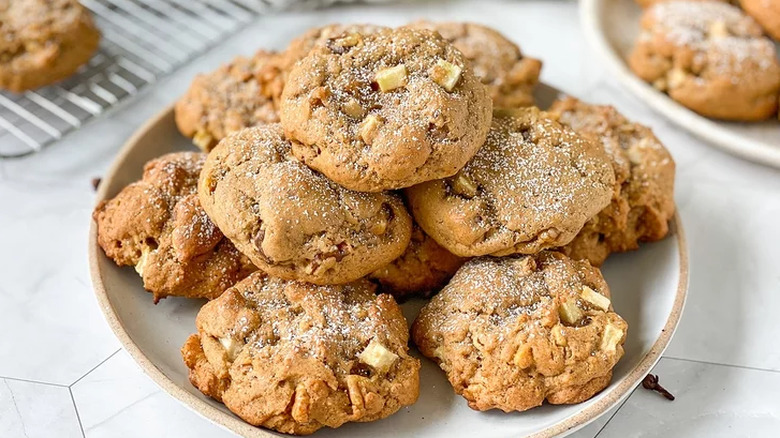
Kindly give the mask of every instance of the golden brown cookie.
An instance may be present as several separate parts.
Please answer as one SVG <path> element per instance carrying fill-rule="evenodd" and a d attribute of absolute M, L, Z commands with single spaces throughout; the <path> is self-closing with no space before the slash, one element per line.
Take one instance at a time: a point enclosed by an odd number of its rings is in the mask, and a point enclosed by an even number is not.
<path fill-rule="evenodd" d="M 100 203 L 92 214 L 97 226 L 97 241 L 107 256 L 121 266 L 134 266 L 143 279 L 144 287 L 154 294 L 155 303 L 166 296 L 177 296 L 212 299 L 256 269 L 223 235 L 206 215 L 197 198 L 197 180 L 205 159 L 205 154 L 182 152 L 164 155 L 146 164 L 142 179 L 127 186 L 114 198 Z"/>
<path fill-rule="evenodd" d="M 719 2 L 672 1 L 657 4 L 645 10 L 641 21 L 642 31 L 629 58 L 630 67 L 638 76 L 683 105 L 704 116 L 720 119 L 746 121 L 763 120 L 773 115 L 777 109 L 777 96 L 780 89 L 780 68 L 774 44 L 762 35 L 762 29 L 755 21 L 736 7 Z"/>
<path fill-rule="evenodd" d="M 480 24 L 464 22 L 441 22 L 417 21 L 407 27 L 435 30 L 464 54 L 470 64 L 475 75 L 488 89 L 496 108 L 513 108 L 534 105 L 533 91 L 539 80 L 542 64 L 539 60 L 524 56 L 519 47 L 496 30 Z"/>
<path fill-rule="evenodd" d="M 381 30 L 371 34 L 346 33 L 335 36 L 314 48 L 289 74 L 280 105 L 280 116 L 287 136 L 294 141 L 293 153 L 308 165 L 348 189 L 374 192 L 405 187 L 454 174 L 469 160 L 483 142 L 490 124 L 492 102 L 485 88 L 473 74 L 466 60 L 458 50 L 431 31 L 401 28 Z"/>
<path fill-rule="evenodd" d="M 669 230 L 669 223 L 675 212 L 674 191 L 675 163 L 670 154 L 649 128 L 629 121 L 610 106 L 591 105 L 571 97 L 554 102 L 550 111 L 561 123 L 570 127 L 576 132 L 600 144 L 611 158 L 616 177 L 616 185 L 611 203 L 597 215 L 588 221 L 574 240 L 559 250 L 575 259 L 585 259 L 595 266 L 601 265 L 610 253 L 637 249 L 640 241 L 654 241 L 664 238 Z"/>
<path fill-rule="evenodd" d="M 427 236 L 419 226 L 414 224 L 410 243 L 406 250 L 401 256 L 382 268 L 370 274 L 369 278 L 379 283 L 381 292 L 389 293 L 399 300 L 415 295 L 425 296 L 440 289 L 444 286 L 466 260 L 451 253 L 436 243 L 431 237 Z"/>
<path fill-rule="evenodd" d="M 214 148 L 219 141 L 230 133 L 250 126 L 273 123 L 280 121 L 272 97 L 281 93 L 282 84 L 281 73 L 277 66 L 279 55 L 271 52 L 259 51 L 251 59 L 239 57 L 210 73 L 196 76 L 185 95 L 175 105 L 175 118 L 178 129 L 185 136 L 193 139 L 193 143 L 201 149 L 207 152 Z"/>
<path fill-rule="evenodd" d="M 635 0 L 637 4 L 644 8 L 651 6 L 658 3 L 672 1 L 680 1 L 678 0 Z M 730 0 L 688 0 L 691 1 L 705 1 L 710 2 L 714 1 L 717 2 L 725 2 L 732 3 L 732 1 Z"/>
<path fill-rule="evenodd" d="M 515 253 L 534 253 L 569 243 L 588 220 L 609 204 L 614 184 L 614 173 L 601 146 L 576 134 L 536 108 L 496 111 L 487 141 L 471 161 L 453 177 L 421 184 L 406 190 L 408 201 L 416 221 L 424 231 L 452 253 L 464 257 L 484 255 L 505 255 Z"/>
<path fill-rule="evenodd" d="M 93 22 L 91 14 L 76 0 L 0 0 L 0 87 L 15 92 L 21 92 L 50 84 L 69 77 L 91 58 L 99 46 L 100 34 Z"/>
<path fill-rule="evenodd" d="M 780 2 L 776 0 L 738 0 L 741 7 L 761 25 L 770 36 L 776 40 L 780 40 Z"/>
<path fill-rule="evenodd" d="M 608 286 L 598 269 L 555 252 L 544 252 L 531 256 L 474 259 L 468 262 L 458 271 L 449 284 L 424 307 L 413 324 L 412 337 L 421 352 L 438 363 L 445 372 L 456 393 L 462 395 L 474 410 L 500 409 L 506 412 L 526 410 L 541 405 L 545 400 L 552 404 L 572 404 L 587 400 L 609 384 L 613 368 L 622 356 L 627 323 L 612 310 Z"/>
<path fill-rule="evenodd" d="M 324 427 L 336 428 L 347 422 L 366 422 L 385 418 L 418 399 L 420 361 L 408 355 L 408 335 L 407 324 L 398 305 L 389 294 L 375 295 L 373 285 L 365 280 L 341 286 L 319 286 L 269 277 L 259 271 L 225 292 L 220 298 L 203 306 L 196 319 L 198 333 L 189 338 L 182 349 L 183 358 L 190 371 L 191 383 L 207 395 L 221 401 L 234 413 L 249 423 L 287 433 L 306 435 Z"/>
<path fill-rule="evenodd" d="M 341 24 L 335 23 L 320 27 L 311 29 L 291 41 L 287 48 L 282 54 L 282 71 L 289 72 L 296 63 L 306 57 L 315 46 L 327 43 L 331 39 L 339 36 L 343 34 L 351 34 L 355 33 L 365 35 L 388 29 L 387 27 L 370 24 Z"/>
<path fill-rule="evenodd" d="M 412 221 L 399 197 L 389 193 L 363 193 L 347 190 L 309 168 L 292 156 L 290 142 L 284 138 L 281 127 L 277 124 L 244 129 L 227 137 L 210 154 L 201 173 L 199 192 L 201 203 L 212 219 L 232 242 L 260 268 L 274 276 L 320 284 L 339 284 L 354 281 L 389 263 L 403 253 L 410 240 Z"/>

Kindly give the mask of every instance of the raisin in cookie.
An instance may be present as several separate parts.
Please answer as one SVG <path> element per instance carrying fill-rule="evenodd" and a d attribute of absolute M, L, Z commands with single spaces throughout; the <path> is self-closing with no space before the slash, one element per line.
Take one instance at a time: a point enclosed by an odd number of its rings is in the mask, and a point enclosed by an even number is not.
<path fill-rule="evenodd" d="M 534 105 L 533 91 L 538 83 L 542 65 L 541 61 L 523 55 L 519 47 L 494 29 L 476 23 L 452 22 L 443 22 L 437 23 L 425 21 L 410 23 L 407 27 L 435 30 L 464 54 L 471 66 L 474 73 L 488 89 L 493 101 L 494 107 L 512 108 Z"/>
<path fill-rule="evenodd" d="M 741 7 L 763 27 L 770 36 L 776 40 L 780 40 L 780 2 L 776 0 L 738 0 Z"/>
<path fill-rule="evenodd" d="M 601 265 L 610 253 L 637 249 L 639 241 L 654 241 L 664 238 L 669 230 L 669 222 L 675 212 L 674 195 L 675 164 L 670 154 L 649 128 L 627 120 L 611 106 L 590 105 L 573 98 L 567 98 L 553 103 L 550 111 L 563 124 L 601 144 L 611 159 L 616 178 L 616 185 L 611 204 L 587 222 L 575 239 L 560 250 L 574 259 L 588 259 L 592 265 Z"/>
<path fill-rule="evenodd" d="M 399 197 L 388 193 L 363 193 L 347 190 L 309 168 L 292 156 L 290 142 L 284 138 L 281 127 L 276 124 L 245 129 L 225 138 L 209 155 L 201 174 L 199 189 L 200 200 L 205 210 L 228 238 L 262 270 L 282 278 L 306 281 L 317 284 L 338 284 L 354 281 L 389 263 L 403 253 L 410 241 L 411 219 Z"/>
<path fill-rule="evenodd" d="M 423 308 L 413 325 L 412 334 L 415 343 L 423 354 L 437 362 L 445 372 L 456 393 L 462 395 L 474 410 L 500 409 L 504 411 L 523 411 L 541 405 L 545 400 L 552 404 L 570 404 L 585 401 L 610 384 L 613 368 L 622 356 L 627 327 L 627 323 L 612 310 L 608 287 L 598 269 L 555 252 L 544 252 L 531 256 L 475 259 L 466 263 L 456 274 L 450 283 Z"/>
<path fill-rule="evenodd" d="M 704 116 L 727 120 L 749 121 L 762 120 L 772 116 L 777 108 L 777 96 L 780 89 L 780 68 L 774 44 L 762 35 L 762 29 L 754 20 L 735 7 L 725 3 L 710 2 L 672 1 L 657 4 L 645 10 L 641 21 L 642 31 L 629 59 L 630 67 L 638 76 L 683 105 Z"/>
<path fill-rule="evenodd" d="M 167 296 L 177 296 L 214 299 L 236 282 L 244 278 L 256 269 L 222 234 L 201 208 L 197 195 L 197 180 L 205 159 L 205 154 L 182 152 L 165 155 L 146 164 L 142 179 L 127 186 L 114 198 L 100 203 L 92 214 L 97 225 L 97 241 L 107 256 L 121 266 L 135 266 L 136 271 L 142 276 L 145 288 L 154 294 L 155 302 Z"/>
<path fill-rule="evenodd" d="M 400 308 L 389 294 L 375 295 L 373 285 L 365 280 L 341 286 L 320 286 L 270 277 L 259 271 L 228 290 L 219 298 L 203 306 L 196 319 L 198 333 L 188 339 L 182 349 L 183 358 L 190 371 L 190 381 L 203 393 L 224 403 L 230 410 L 249 423 L 286 433 L 309 434 L 323 427 L 338 427 L 347 422 L 366 422 L 385 418 L 418 399 L 420 361 L 408 355 L 408 328 Z"/>
<path fill-rule="evenodd" d="M 21 92 L 53 83 L 69 77 L 92 57 L 99 44 L 100 34 L 93 22 L 91 14 L 76 0 L 26 0 L 22 1 L 0 0 L 0 87 L 15 92 Z"/>
<path fill-rule="evenodd" d="M 446 284 L 466 259 L 454 255 L 436 243 L 431 237 L 427 236 L 419 226 L 414 224 L 411 237 L 411 241 L 405 252 L 398 258 L 389 264 L 371 274 L 369 278 L 378 282 L 382 291 L 389 293 L 397 299 L 401 299 L 416 295 L 426 295 L 436 291 Z"/>
<path fill-rule="evenodd" d="M 609 204 L 613 191 L 615 177 L 608 158 L 600 145 L 576 134 L 536 108 L 496 111 L 487 141 L 471 161 L 453 177 L 421 184 L 405 190 L 414 218 L 425 232 L 454 254 L 464 257 L 484 255 L 505 255 L 513 253 L 532 253 L 569 243 L 588 220 Z"/>
<path fill-rule="evenodd" d="M 232 132 L 251 126 L 278 122 L 279 118 L 272 97 L 282 89 L 281 75 L 276 65 L 279 54 L 260 51 L 251 59 L 239 57 L 213 72 L 196 76 L 185 95 L 175 105 L 175 118 L 178 129 L 185 136 L 193 139 L 193 143 L 201 149 L 208 152 L 223 138 Z"/>
<path fill-rule="evenodd" d="M 295 141 L 293 151 L 298 158 L 346 188 L 374 192 L 405 187 L 454 174 L 469 160 L 483 142 L 490 124 L 492 102 L 485 88 L 473 74 L 466 59 L 458 50 L 431 31 L 400 28 L 381 30 L 368 35 L 355 33 L 339 35 L 314 48 L 289 74 L 280 105 L 280 116 L 287 136 Z"/>

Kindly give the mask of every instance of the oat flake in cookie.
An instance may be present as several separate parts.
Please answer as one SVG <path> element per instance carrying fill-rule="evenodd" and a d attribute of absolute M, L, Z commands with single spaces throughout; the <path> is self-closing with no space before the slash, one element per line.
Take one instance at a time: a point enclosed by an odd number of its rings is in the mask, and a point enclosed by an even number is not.
<path fill-rule="evenodd" d="M 403 253 L 410 241 L 412 222 L 399 196 L 388 193 L 364 193 L 347 190 L 306 166 L 292 155 L 290 142 L 284 138 L 281 127 L 276 124 L 245 129 L 227 137 L 209 154 L 200 178 L 199 193 L 204 209 L 229 239 L 261 269 L 275 276 L 321 284 L 339 284 L 354 281 L 389 263 Z"/>
<path fill-rule="evenodd" d="M 193 143 L 201 149 L 207 152 L 214 148 L 219 141 L 230 133 L 251 126 L 278 122 L 279 118 L 273 100 L 274 96 L 280 94 L 283 85 L 280 72 L 277 66 L 280 55 L 273 53 L 260 51 L 251 58 L 238 57 L 229 63 L 210 73 L 196 76 L 185 95 L 175 105 L 175 118 L 178 129 L 185 136 L 193 139 Z"/>
<path fill-rule="evenodd" d="M 464 55 L 432 31 L 400 28 L 393 30 L 381 30 L 371 34 L 344 33 L 316 46 L 289 74 L 280 105 L 280 116 L 287 136 L 294 141 L 293 153 L 308 165 L 348 189 L 374 192 L 405 187 L 454 174 L 471 158 L 484 141 L 490 124 L 492 103 L 487 90 L 474 75 Z"/>
<path fill-rule="evenodd" d="M 611 106 L 590 105 L 573 98 L 566 98 L 553 103 L 550 111 L 560 122 L 602 146 L 610 158 L 616 177 L 616 183 L 611 204 L 588 221 L 573 241 L 558 250 L 573 258 L 589 260 L 595 266 L 601 265 L 610 253 L 637 249 L 640 241 L 653 241 L 661 239 L 668 234 L 670 221 L 675 211 L 674 196 L 675 163 L 670 154 L 649 128 L 627 120 Z"/>
<path fill-rule="evenodd" d="M 251 424 L 293 434 L 310 434 L 323 427 L 336 428 L 347 422 L 367 422 L 384 418 L 415 402 L 419 393 L 419 361 L 408 354 L 408 336 L 407 323 L 394 299 L 387 294 L 375 295 L 375 287 L 366 280 L 339 286 L 316 286 L 300 282 L 282 280 L 257 272 L 202 308 L 196 319 L 198 333 L 191 336 L 182 348 L 183 359 L 190 370 L 190 381 L 203 393 L 222 402 L 234 413 Z"/>
<path fill-rule="evenodd" d="M 749 121 L 763 120 L 773 115 L 777 109 L 777 97 L 780 90 L 780 67 L 774 43 L 764 36 L 758 23 L 739 9 L 726 3 L 714 2 L 671 1 L 657 4 L 645 10 L 641 22 L 642 31 L 629 58 L 629 65 L 638 76 L 683 105 L 704 116 L 726 120 Z"/>
<path fill-rule="evenodd" d="M 456 274 L 450 283 L 422 309 L 412 328 L 413 340 L 423 354 L 437 362 L 446 374 L 455 391 L 466 399 L 470 407 L 477 410 L 500 409 L 506 412 L 526 410 L 541 405 L 545 400 L 552 404 L 572 404 L 587 400 L 609 384 L 613 368 L 623 355 L 627 323 L 612 310 L 609 289 L 598 269 L 555 252 L 543 252 L 532 256 L 475 259 L 466 263 Z"/>
<path fill-rule="evenodd" d="M 462 22 L 439 22 L 417 21 L 407 27 L 435 30 L 462 52 L 469 62 L 475 75 L 488 89 L 496 108 L 512 108 L 529 106 L 534 104 L 533 92 L 538 82 L 542 66 L 541 61 L 523 55 L 519 47 L 497 31 L 489 27 L 474 23 Z"/>
<path fill-rule="evenodd" d="M 167 296 L 177 296 L 212 299 L 256 269 L 246 257 L 242 255 L 205 214 L 197 197 L 197 180 L 205 159 L 205 154 L 199 153 L 182 152 L 164 155 L 146 164 L 142 179 L 127 186 L 114 198 L 100 203 L 92 214 L 97 226 L 97 241 L 108 257 L 121 266 L 133 266 L 143 279 L 144 287 L 154 294 L 155 302 Z"/>
<path fill-rule="evenodd" d="M 470 162 L 454 176 L 441 180 L 427 182 L 407 189 L 406 193 L 414 218 L 424 231 L 452 253 L 464 257 L 484 255 L 505 255 L 515 253 L 535 253 L 545 249 L 564 245 L 572 240 L 586 222 L 609 204 L 614 188 L 614 173 L 601 146 L 575 133 L 536 108 L 496 111 L 487 141 Z"/>
<path fill-rule="evenodd" d="M 79 67 L 87 62 L 98 48 L 100 36 L 89 11 L 76 0 L 0 0 L 0 87 L 15 92 L 21 92 L 50 84 L 65 79 L 77 71 Z"/>

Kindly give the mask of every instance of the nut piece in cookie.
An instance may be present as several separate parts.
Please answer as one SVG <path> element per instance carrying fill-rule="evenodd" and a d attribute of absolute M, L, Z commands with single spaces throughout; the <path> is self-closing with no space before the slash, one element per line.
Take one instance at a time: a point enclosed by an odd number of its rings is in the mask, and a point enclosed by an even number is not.
<path fill-rule="evenodd" d="M 500 409 L 506 412 L 523 411 L 541 405 L 545 400 L 552 404 L 572 404 L 587 400 L 609 384 L 613 368 L 622 356 L 628 324 L 612 310 L 608 286 L 597 268 L 555 252 L 543 252 L 535 255 L 498 258 L 480 258 L 469 261 L 458 271 L 449 284 L 424 307 L 413 324 L 412 335 L 415 343 L 423 354 L 437 362 L 445 372 L 456 393 L 462 395 L 474 410 Z"/>
<path fill-rule="evenodd" d="M 496 111 L 487 141 L 469 163 L 453 177 L 427 182 L 407 189 L 406 193 L 414 218 L 424 231 L 450 252 L 462 257 L 519 253 L 534 253 L 569 243 L 587 221 L 609 204 L 614 188 L 614 173 L 602 147 L 557 122 L 549 115 L 534 108 Z"/>
<path fill-rule="evenodd" d="M 183 358 L 190 371 L 190 382 L 205 394 L 222 402 L 234 413 L 251 424 L 293 434 L 310 434 L 323 427 L 336 428 L 347 422 L 367 422 L 384 418 L 415 402 L 419 393 L 419 361 L 408 354 L 408 336 L 407 323 L 394 299 L 387 294 L 375 295 L 375 287 L 366 280 L 339 286 L 320 286 L 270 277 L 259 271 L 225 292 L 220 298 L 203 306 L 196 319 L 198 333 L 191 336 L 182 349 Z"/>
<path fill-rule="evenodd" d="M 425 234 L 419 226 L 414 223 L 410 244 L 402 255 L 387 265 L 370 274 L 369 278 L 379 283 L 380 291 L 389 293 L 399 300 L 416 295 L 427 295 L 438 290 L 445 285 L 458 269 L 466 260 L 451 253 L 436 243 L 432 238 Z"/>
<path fill-rule="evenodd" d="M 100 34 L 94 24 L 90 12 L 76 0 L 0 0 L 0 87 L 14 92 L 21 92 L 47 85 L 69 77 L 91 58 L 99 46 Z"/>
<path fill-rule="evenodd" d="M 638 76 L 686 107 L 704 116 L 725 120 L 748 121 L 763 120 L 773 115 L 777 109 L 777 96 L 780 89 L 780 65 L 773 42 L 762 35 L 762 29 L 754 20 L 739 9 L 726 3 L 710 2 L 674 1 L 659 3 L 645 10 L 641 22 L 642 31 L 629 58 L 630 67 Z"/>
<path fill-rule="evenodd" d="M 223 235 L 206 215 L 197 197 L 197 180 L 205 159 L 205 154 L 181 152 L 164 155 L 146 164 L 142 179 L 127 186 L 115 197 L 98 205 L 93 214 L 97 227 L 97 241 L 107 256 L 121 266 L 133 266 L 143 279 L 144 287 L 154 294 L 155 302 L 167 296 L 177 296 L 212 299 L 256 269 Z"/>
<path fill-rule="evenodd" d="M 280 94 L 283 85 L 278 65 L 280 55 L 274 53 L 259 51 L 251 59 L 239 57 L 210 73 L 196 76 L 185 95 L 175 105 L 175 118 L 178 129 L 185 136 L 193 139 L 193 143 L 206 152 L 210 151 L 219 141 L 230 133 L 251 126 L 278 122 L 279 119 L 273 99 Z"/>
<path fill-rule="evenodd" d="M 761 25 L 770 36 L 776 40 L 780 40 L 780 2 L 773 0 L 739 0 L 740 6 Z"/>
<path fill-rule="evenodd" d="M 245 129 L 226 138 L 209 155 L 202 171 L 199 186 L 200 199 L 204 209 L 229 239 L 260 268 L 271 274 L 285 279 L 306 281 L 316 284 L 339 284 L 354 281 L 391 262 L 403 253 L 410 241 L 412 221 L 400 198 L 391 193 L 363 193 L 347 190 L 306 166 L 292 155 L 290 142 L 284 138 L 281 127 L 277 124 Z"/>
<path fill-rule="evenodd" d="M 550 111 L 561 123 L 570 127 L 576 132 L 601 145 L 611 160 L 616 177 L 616 184 L 611 203 L 597 215 L 588 221 L 574 240 L 559 250 L 575 259 L 587 259 L 595 266 L 600 266 L 611 252 L 621 252 L 637 249 L 640 241 L 658 241 L 668 234 L 670 221 L 675 211 L 674 192 L 675 163 L 670 154 L 649 128 L 627 120 L 611 106 L 590 105 L 573 98 L 566 98 L 553 103 Z"/>
<path fill-rule="evenodd" d="M 339 34 L 318 45 L 289 72 L 280 105 L 280 116 L 286 135 L 294 141 L 293 153 L 305 163 L 339 184 L 352 190 L 375 192 L 406 187 L 422 182 L 453 175 L 471 158 L 483 142 L 490 125 L 492 102 L 486 89 L 474 75 L 464 55 L 436 33 L 426 30 L 401 29 L 382 29 L 369 34 Z"/>
<path fill-rule="evenodd" d="M 406 26 L 413 28 L 434 30 L 464 54 L 477 78 L 488 88 L 496 108 L 513 108 L 534 105 L 533 91 L 538 83 L 542 65 L 541 61 L 523 55 L 519 47 L 497 31 L 489 27 L 475 23 L 461 22 L 440 22 L 418 21 Z"/>

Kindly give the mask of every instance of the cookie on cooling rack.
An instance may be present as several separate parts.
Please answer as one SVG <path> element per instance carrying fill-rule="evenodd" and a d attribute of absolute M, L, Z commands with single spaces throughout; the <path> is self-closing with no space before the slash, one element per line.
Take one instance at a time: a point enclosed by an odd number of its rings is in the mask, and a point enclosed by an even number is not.
<path fill-rule="evenodd" d="M 611 106 L 593 105 L 582 102 L 574 98 L 566 98 L 555 102 L 549 110 L 561 123 L 602 146 L 611 160 L 616 177 L 616 183 L 611 203 L 597 215 L 588 221 L 572 242 L 559 249 L 574 259 L 584 259 L 596 266 L 601 265 L 610 253 L 637 249 L 640 241 L 653 241 L 661 239 L 668 234 L 670 221 L 675 212 L 674 193 L 675 162 L 669 152 L 647 127 L 627 120 Z"/>
<path fill-rule="evenodd" d="M 445 372 L 456 393 L 464 397 L 472 409 L 483 410 L 523 411 L 540 405 L 546 401 L 552 404 L 570 404 L 585 401 L 610 384 L 613 368 L 622 356 L 628 324 L 612 310 L 608 288 L 598 269 L 555 252 L 543 252 L 532 256 L 475 259 L 468 262 L 458 271 L 449 284 L 422 309 L 412 328 L 413 340 L 423 354 L 437 362 Z"/>
<path fill-rule="evenodd" d="M 466 259 L 454 255 L 439 245 L 416 224 L 414 224 L 409 245 L 402 255 L 387 265 L 370 274 L 369 278 L 379 283 L 381 292 L 389 293 L 397 299 L 402 299 L 417 295 L 424 296 L 437 291 L 446 284 Z"/>
<path fill-rule="evenodd" d="M 435 30 L 454 46 L 461 51 L 469 62 L 475 75 L 488 89 L 496 108 L 513 108 L 534 105 L 533 91 L 538 83 L 542 65 L 541 61 L 523 55 L 519 47 L 496 30 L 480 24 L 464 22 L 439 22 L 419 21 L 407 25 L 408 27 Z"/>
<path fill-rule="evenodd" d="M 320 286 L 270 277 L 258 271 L 203 307 L 196 318 L 198 333 L 188 339 L 182 349 L 183 358 L 190 371 L 190 381 L 203 393 L 222 402 L 234 413 L 249 423 L 286 433 L 309 434 L 323 427 L 338 427 L 347 422 L 366 422 L 385 418 L 418 399 L 420 361 L 408 355 L 408 334 L 407 323 L 394 299 L 387 294 L 375 295 L 375 286 L 365 280 L 341 286 Z"/>
<path fill-rule="evenodd" d="M 342 33 L 317 46 L 293 68 L 288 76 L 280 105 L 280 117 L 287 136 L 295 141 L 293 151 L 299 159 L 346 188 L 373 192 L 406 187 L 422 182 L 452 175 L 464 165 L 482 144 L 490 124 L 492 102 L 485 88 L 474 75 L 464 56 L 435 32 L 400 28 L 379 30 L 370 34 Z"/>
<path fill-rule="evenodd" d="M 205 154 L 199 153 L 182 152 L 165 155 L 146 164 L 142 179 L 127 186 L 115 197 L 98 205 L 93 214 L 97 227 L 97 241 L 108 257 L 121 266 L 133 266 L 143 279 L 144 287 L 153 293 L 155 301 L 170 296 L 214 299 L 236 282 L 244 278 L 256 269 L 222 234 L 201 208 L 197 195 L 197 180 L 205 159 Z"/>
<path fill-rule="evenodd" d="M 201 174 L 199 189 L 201 203 L 208 214 L 229 239 L 261 269 L 275 276 L 319 284 L 338 284 L 354 281 L 386 265 L 403 253 L 410 241 L 412 221 L 400 198 L 391 193 L 364 193 L 347 190 L 301 163 L 292 154 L 290 141 L 285 138 L 279 124 L 248 128 L 227 137 L 209 154 Z"/>
<path fill-rule="evenodd" d="M 414 218 L 424 231 L 452 253 L 464 257 L 487 255 L 501 256 L 516 253 L 534 253 L 569 243 L 588 220 L 608 205 L 613 194 L 615 177 L 607 156 L 602 147 L 555 121 L 550 115 L 532 107 L 521 109 L 496 111 L 487 141 L 468 164 L 453 177 L 426 182 L 407 189 L 406 193 Z"/>
<path fill-rule="evenodd" d="M 251 126 L 278 122 L 279 118 L 273 99 L 280 94 L 283 86 L 281 72 L 278 67 L 280 55 L 271 52 L 259 51 L 252 58 L 238 57 L 213 72 L 196 76 L 185 95 L 175 105 L 175 121 L 180 132 L 185 136 L 193 139 L 193 143 L 201 149 L 208 152 L 223 138 L 232 132 Z"/>
<path fill-rule="evenodd" d="M 777 109 L 777 96 L 780 89 L 780 67 L 774 43 L 764 36 L 758 23 L 739 9 L 726 3 L 714 2 L 671 1 L 657 4 L 645 10 L 641 22 L 642 31 L 629 58 L 630 67 L 638 76 L 686 107 L 704 116 L 725 120 L 748 121 L 763 120 L 773 115 Z"/>
<path fill-rule="evenodd" d="M 0 0 L 0 87 L 15 92 L 21 92 L 54 83 L 70 76 L 89 60 L 98 47 L 100 34 L 93 22 L 91 14 L 76 0 L 30 0 L 20 1 Z"/>

